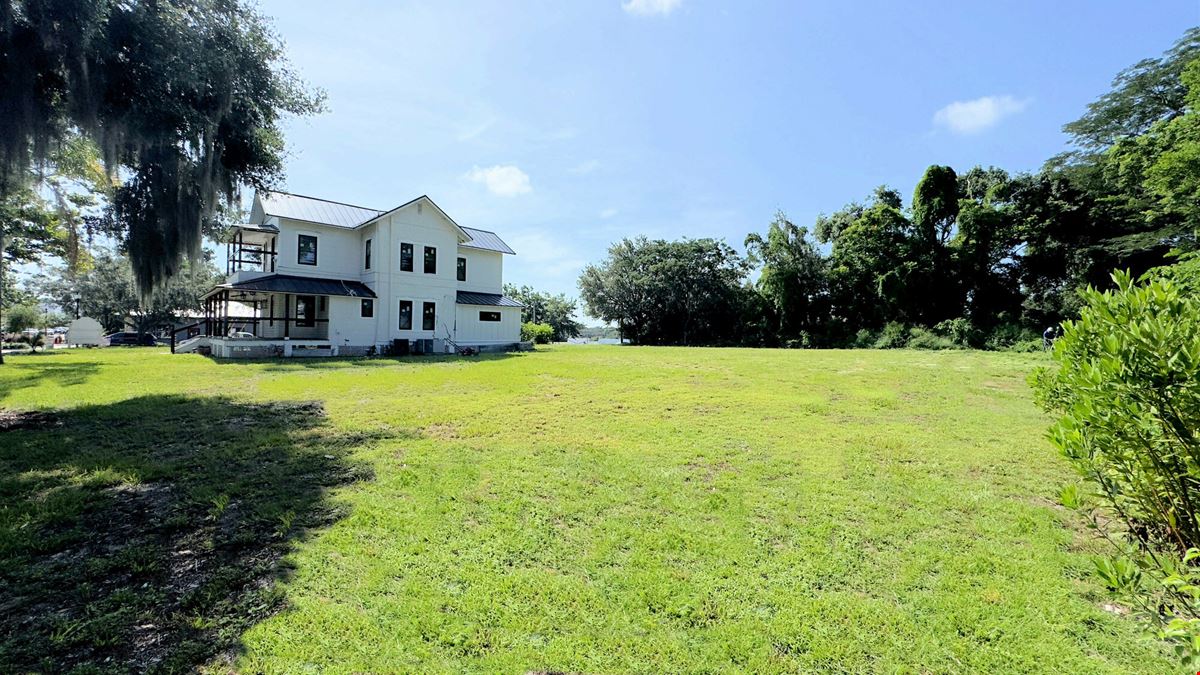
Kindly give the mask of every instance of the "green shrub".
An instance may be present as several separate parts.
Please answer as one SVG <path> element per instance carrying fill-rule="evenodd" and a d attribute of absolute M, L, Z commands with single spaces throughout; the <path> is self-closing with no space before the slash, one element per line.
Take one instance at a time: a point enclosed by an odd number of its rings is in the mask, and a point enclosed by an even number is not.
<path fill-rule="evenodd" d="M 932 331 L 921 327 L 914 327 L 910 330 L 908 340 L 905 346 L 911 349 L 942 350 L 949 349 L 958 349 L 963 347 L 949 338 L 939 335 Z"/>
<path fill-rule="evenodd" d="M 939 322 L 934 328 L 934 333 L 948 339 L 954 344 L 962 347 L 975 348 L 982 346 L 983 340 L 982 332 L 964 317 Z"/>
<path fill-rule="evenodd" d="M 1005 351 L 1020 353 L 1026 353 L 1044 351 L 1044 342 L 1042 338 L 1031 338 L 1014 343 L 1002 349 Z"/>
<path fill-rule="evenodd" d="M 521 340 L 525 342 L 532 342 L 536 344 L 547 344 L 551 342 L 554 332 L 553 327 L 545 323 L 524 322 L 521 328 Z"/>
<path fill-rule="evenodd" d="M 906 346 L 909 336 L 908 328 L 905 325 L 898 322 L 888 322 L 884 327 L 875 340 L 872 346 L 877 349 L 891 349 L 902 348 Z"/>
<path fill-rule="evenodd" d="M 875 333 L 867 329 L 860 329 L 857 332 L 851 343 L 852 348 L 869 348 L 873 346 L 878 337 Z"/>
<path fill-rule="evenodd" d="M 1157 628 L 1159 636 L 1171 640 L 1193 671 L 1200 660 L 1200 531 L 1200 359 L 1200 296 L 1193 292 L 1200 277 L 1200 259 L 1189 258 L 1177 269 L 1157 272 L 1144 284 L 1136 286 L 1127 274 L 1115 274 L 1116 289 L 1108 292 L 1084 291 L 1080 320 L 1064 323 L 1064 333 L 1055 345 L 1056 368 L 1039 370 L 1032 377 L 1040 404 L 1061 416 L 1049 436 L 1082 477 L 1082 484 L 1064 489 L 1062 502 L 1087 513 L 1093 527 L 1121 548 L 1113 558 L 1098 562 L 1098 572 L 1105 582 Z"/>
<path fill-rule="evenodd" d="M 1036 341 L 1037 350 L 1041 350 L 1041 336 L 1036 332 L 1015 323 L 1002 323 L 993 328 L 984 340 L 983 345 L 985 349 L 997 351 L 1027 351 L 1022 345 Z"/>

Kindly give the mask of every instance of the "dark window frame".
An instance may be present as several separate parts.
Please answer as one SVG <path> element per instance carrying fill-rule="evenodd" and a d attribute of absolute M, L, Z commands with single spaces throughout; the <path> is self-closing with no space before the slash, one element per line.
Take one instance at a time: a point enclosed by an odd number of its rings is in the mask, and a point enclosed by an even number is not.
<path fill-rule="evenodd" d="M 479 321 L 484 322 L 498 322 L 502 321 L 502 314 L 498 311 L 479 311 Z"/>
<path fill-rule="evenodd" d="M 437 247 L 425 245 L 423 248 L 423 272 L 426 274 L 437 274 Z"/>
<path fill-rule="evenodd" d="M 414 305 L 413 301 L 409 300 L 399 300 L 398 309 L 398 330 L 412 330 L 412 325 Z M 407 316 L 404 310 L 407 304 Z M 404 324 L 407 317 L 407 325 Z"/>
<path fill-rule="evenodd" d="M 373 299 L 361 299 L 360 310 L 360 318 L 374 318 L 373 313 Z"/>
<path fill-rule="evenodd" d="M 415 248 L 414 244 L 406 242 L 401 242 L 400 247 L 400 270 L 404 272 L 414 272 Z M 407 261 L 406 258 L 406 247 L 407 249 Z"/>
<path fill-rule="evenodd" d="M 369 238 L 365 240 L 364 251 L 364 270 L 371 270 L 372 245 L 373 239 Z"/>
<path fill-rule="evenodd" d="M 295 295 L 296 321 L 296 327 L 314 327 L 316 318 L 317 308 L 317 303 L 316 296 L 312 295 Z M 308 300 L 304 304 L 305 309 L 304 316 L 301 316 L 301 300 Z"/>
<path fill-rule="evenodd" d="M 424 301 L 422 304 L 422 331 L 431 331 L 436 330 L 436 302 Z"/>
<path fill-rule="evenodd" d="M 319 238 L 317 235 L 300 233 L 297 236 L 297 265 L 318 266 L 318 261 Z M 302 242 L 306 238 L 312 240 L 312 261 L 306 263 Z"/>
<path fill-rule="evenodd" d="M 457 280 L 464 283 L 467 279 L 467 259 L 461 256 L 457 258 L 457 264 L 456 268 Z"/>

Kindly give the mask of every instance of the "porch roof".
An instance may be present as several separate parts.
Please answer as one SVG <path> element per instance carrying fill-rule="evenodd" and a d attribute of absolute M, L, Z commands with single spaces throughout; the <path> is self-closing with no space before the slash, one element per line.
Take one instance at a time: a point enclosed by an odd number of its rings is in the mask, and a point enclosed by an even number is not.
<path fill-rule="evenodd" d="M 483 293 L 462 291 L 457 291 L 456 304 L 492 306 L 519 307 L 523 307 L 523 305 L 517 301 L 500 294 Z"/>
<path fill-rule="evenodd" d="M 220 284 L 216 290 L 221 288 L 249 292 L 281 293 L 311 295 L 342 296 L 372 298 L 378 297 L 368 286 L 358 281 L 323 278 L 306 277 L 280 274 L 271 274 L 231 284 Z"/>

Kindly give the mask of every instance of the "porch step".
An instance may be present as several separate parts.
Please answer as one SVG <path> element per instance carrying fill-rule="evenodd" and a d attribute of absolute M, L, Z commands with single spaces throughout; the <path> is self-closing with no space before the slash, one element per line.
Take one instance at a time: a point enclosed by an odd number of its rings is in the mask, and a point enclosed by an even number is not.
<path fill-rule="evenodd" d="M 196 351 L 202 347 L 208 346 L 208 336 L 198 336 L 175 343 L 175 354 L 186 353 L 191 353 Z"/>

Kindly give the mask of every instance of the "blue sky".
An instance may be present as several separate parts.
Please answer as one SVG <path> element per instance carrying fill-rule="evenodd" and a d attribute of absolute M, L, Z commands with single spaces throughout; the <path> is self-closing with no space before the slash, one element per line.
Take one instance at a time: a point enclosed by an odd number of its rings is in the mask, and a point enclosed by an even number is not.
<path fill-rule="evenodd" d="M 518 251 L 506 261 L 506 281 L 576 296 L 578 271 L 621 236 L 717 237 L 739 247 L 748 231 L 763 230 L 778 208 L 801 225 L 866 195 L 879 183 L 891 184 L 907 196 L 925 167 L 934 162 L 965 169 L 976 164 L 1031 171 L 1064 146 L 1061 124 L 1076 118 L 1121 68 L 1167 49 L 1186 27 L 1200 23 L 1200 1 L 1129 2 L 1069 0 L 1014 2 L 719 2 L 707 0 L 588 0 L 520 2 L 311 2 L 268 0 L 261 9 L 273 18 L 300 75 L 329 94 L 329 113 L 289 123 L 286 190 L 383 209 L 427 193 L 462 225 L 495 230 Z"/>

